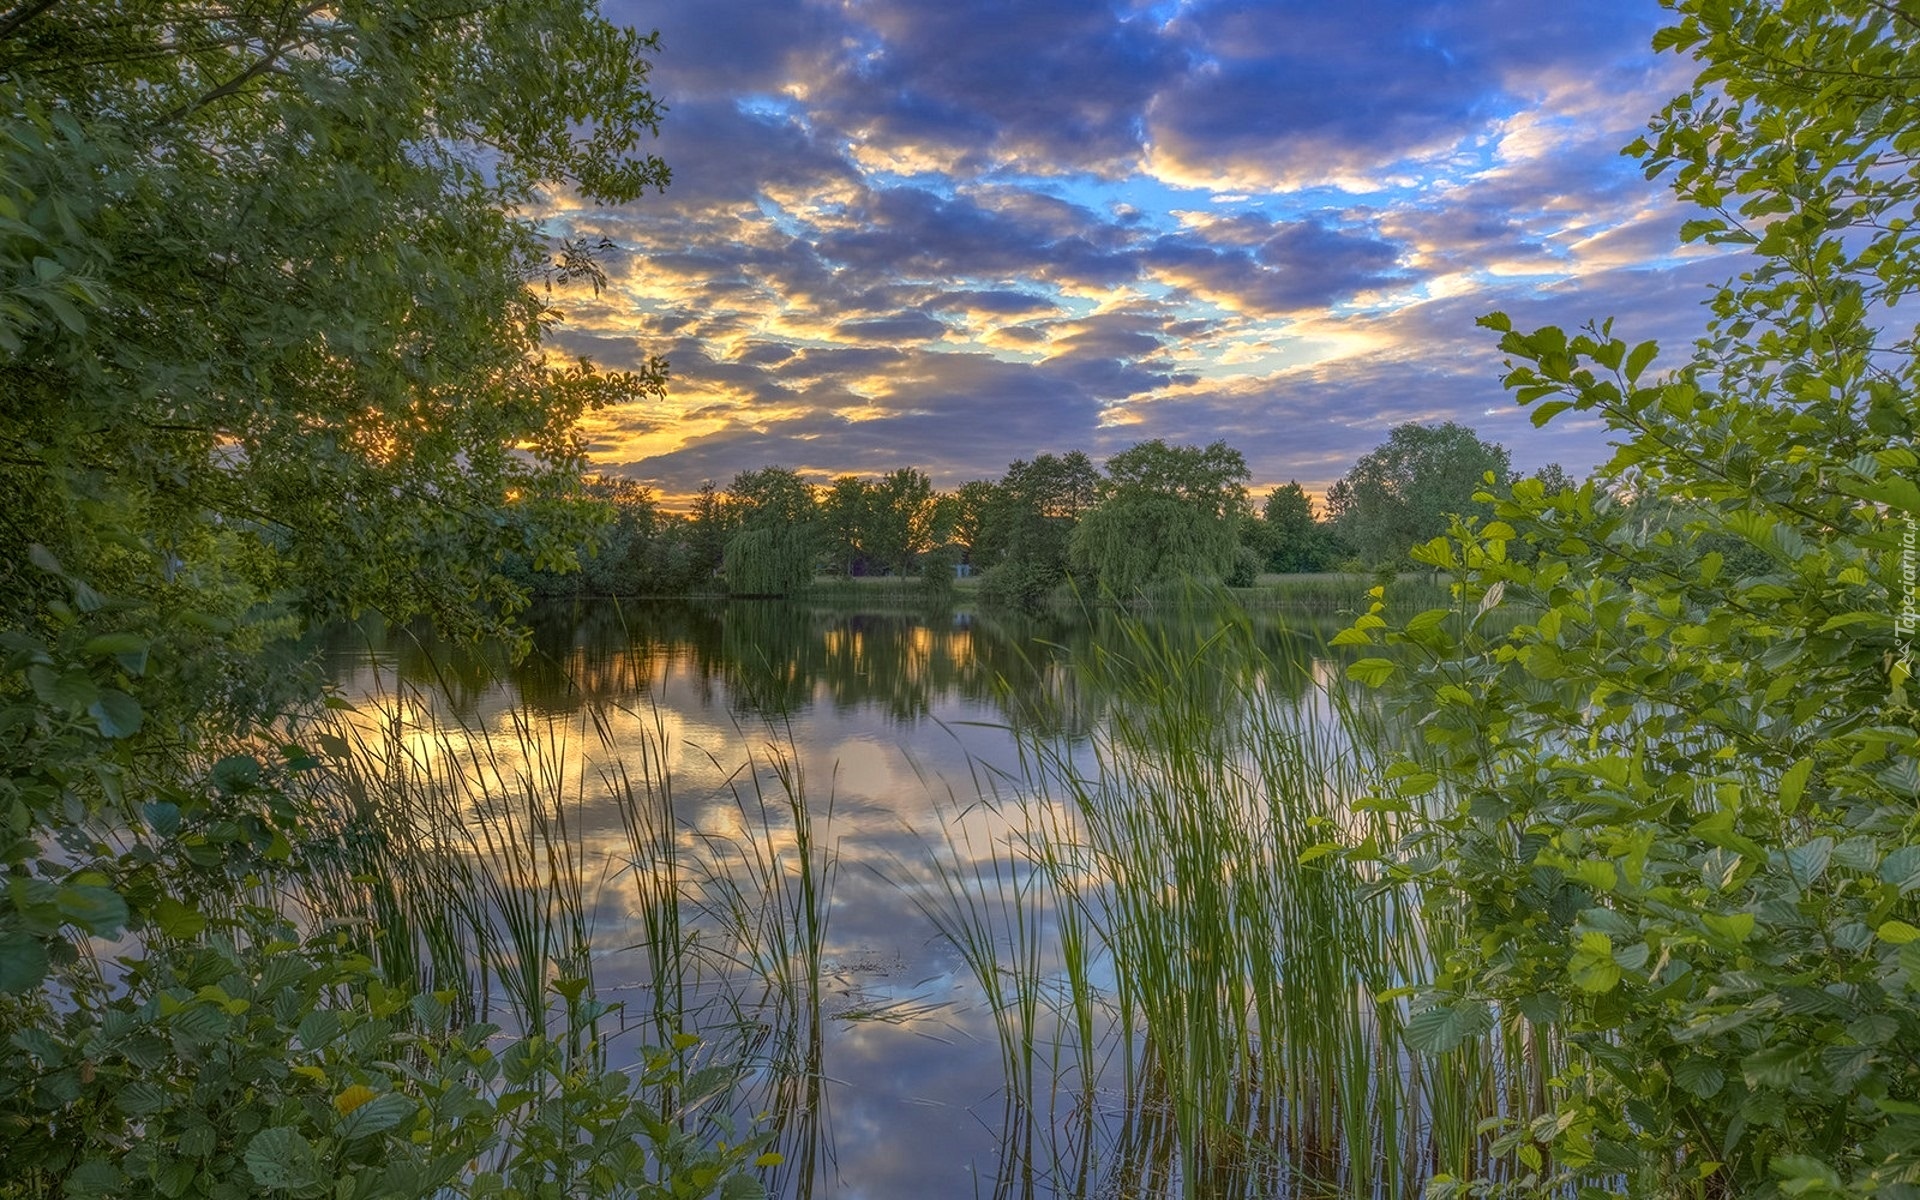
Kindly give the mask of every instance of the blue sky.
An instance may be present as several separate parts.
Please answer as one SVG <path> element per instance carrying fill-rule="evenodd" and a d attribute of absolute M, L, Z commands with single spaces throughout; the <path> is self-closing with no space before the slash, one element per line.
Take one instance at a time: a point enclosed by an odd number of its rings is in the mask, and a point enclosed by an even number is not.
<path fill-rule="evenodd" d="M 1698 305 L 1729 265 L 1676 244 L 1683 212 L 1619 150 L 1691 76 L 1686 62 L 1647 49 L 1663 13 L 1653 0 L 1379 0 L 1152 3 L 1046 0 L 969 4 L 938 0 L 608 0 L 610 18 L 662 34 L 651 87 L 669 106 L 658 149 L 675 173 L 669 191 L 614 210 L 555 206 L 555 222 L 616 244 L 607 291 L 569 297 L 560 346 L 614 368 L 658 352 L 673 364 L 669 400 L 601 414 L 591 429 L 596 466 L 653 483 L 669 498 L 769 463 L 824 478 L 919 466 L 942 487 L 999 475 L 1011 460 L 1081 448 L 1099 459 L 1149 437 L 1196 445 L 1223 438 L 1246 454 L 1258 485 L 1297 479 L 1318 493 L 1403 420 L 1458 420 L 1507 445 L 1523 469 L 1554 459 L 1581 473 L 1606 456 L 1604 430 L 1564 419 L 1538 431 L 1498 387 L 1499 355 L 1475 316 L 1504 308 L 1522 325 L 1618 317 L 1617 332 L 1679 352 L 1704 321 Z"/>

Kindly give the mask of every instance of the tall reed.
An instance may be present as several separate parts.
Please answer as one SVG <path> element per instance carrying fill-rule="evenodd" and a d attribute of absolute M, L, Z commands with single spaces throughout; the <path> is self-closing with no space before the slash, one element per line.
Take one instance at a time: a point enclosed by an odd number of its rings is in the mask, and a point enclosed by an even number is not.
<path fill-rule="evenodd" d="M 1126 620 L 1122 637 L 1074 664 L 1080 679 L 1115 699 L 1091 745 L 1037 736 L 1027 742 L 1020 790 L 996 808 L 1013 830 L 985 853 L 947 833 L 944 880 L 928 910 L 974 972 L 997 1014 L 1010 1096 L 1031 1108 L 1047 1087 L 1079 1091 L 1090 1109 L 1096 1077 L 1120 1086 L 1123 1110 L 1105 1146 L 1106 1167 L 1083 1155 L 1091 1172 L 1126 1174 L 1125 1191 L 1167 1189 L 1188 1196 L 1252 1196 L 1326 1189 L 1348 1196 L 1408 1195 L 1433 1174 L 1487 1161 L 1483 1117 L 1534 1112 L 1551 1055 L 1521 1042 L 1514 1028 L 1437 1063 L 1408 1049 L 1400 988 L 1426 975 L 1457 926 L 1413 891 L 1385 885 L 1329 845 L 1392 844 L 1400 815 L 1360 805 L 1376 770 L 1368 713 L 1353 708 L 1330 670 L 1307 704 L 1267 686 L 1273 672 L 1243 620 L 1203 625 Z M 1012 986 L 1055 997 L 1058 1035 L 1078 1045 L 1052 1061 L 1080 1064 L 1077 1077 L 1035 1078 L 1037 1015 L 1020 1008 Z M 1096 1066 L 1099 1045 L 1122 1045 L 1117 1066 Z M 1058 964 L 1054 981 L 1034 979 L 1041 960 Z M 1092 980 L 1110 971 L 1111 987 L 1097 998 Z"/>

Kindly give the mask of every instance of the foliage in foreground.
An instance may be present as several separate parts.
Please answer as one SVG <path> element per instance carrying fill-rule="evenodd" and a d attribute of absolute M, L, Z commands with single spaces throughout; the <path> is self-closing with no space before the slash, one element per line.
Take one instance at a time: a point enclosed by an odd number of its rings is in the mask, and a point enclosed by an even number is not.
<path fill-rule="evenodd" d="M 738 1170 L 753 1154 L 753 1143 L 707 1145 L 645 1099 L 665 1092 L 692 1041 L 646 1051 L 638 1078 L 599 1066 L 590 1040 L 591 1002 L 569 997 L 567 1029 L 502 1041 L 493 1026 L 454 1028 L 447 999 L 389 988 L 341 931 L 307 938 L 263 910 L 251 910 L 202 937 L 203 918 L 179 918 L 195 937 L 153 945 L 141 957 L 124 959 L 121 987 L 82 989 L 73 1008 L 57 1011 L 42 997 L 0 1000 L 13 1040 L 0 1055 L 9 1163 L 0 1196 L 335 1197 L 339 1200 L 436 1196 L 522 1198 L 583 1195 L 671 1200 L 718 1193 L 726 1197 L 758 1195 L 758 1184 Z"/>
<path fill-rule="evenodd" d="M 1434 1051 L 1460 1045 L 1497 1021 L 1559 1032 L 1573 1051 L 1548 1116 L 1500 1131 L 1533 1168 L 1519 1180 L 1441 1181 L 1436 1192 L 1668 1196 L 1920 1196 L 1920 731 L 1911 691 L 1917 484 L 1915 331 L 1894 327 L 1892 305 L 1920 282 L 1920 243 L 1909 227 L 1920 191 L 1920 18 L 1875 0 L 1809 4 L 1676 0 L 1679 22 L 1655 40 L 1704 64 L 1693 91 L 1671 102 L 1631 151 L 1709 215 L 1687 224 L 1686 237 L 1750 248 L 1754 260 L 1712 299 L 1713 318 L 1691 361 L 1663 378 L 1647 374 L 1657 349 L 1613 338 L 1609 323 L 1572 338 L 1556 328 L 1520 333 L 1495 314 L 1516 395 L 1540 424 L 1569 409 L 1605 419 L 1621 446 L 1600 482 L 1556 494 L 1525 480 L 1499 498 L 1492 522 L 1461 521 L 1414 557 L 1457 576 L 1465 622 L 1427 613 L 1392 627 L 1369 615 L 1344 640 L 1386 642 L 1404 653 L 1354 663 L 1353 675 L 1377 683 L 1403 673 L 1423 744 L 1377 803 L 1434 817 L 1387 858 L 1395 876 L 1464 898 L 1471 932 L 1441 966 L 1410 1033 Z"/>
<path fill-rule="evenodd" d="M 13 6 L 0 29 L 0 531 L 0 1195 L 420 1196 L 448 1188 L 501 1195 L 697 1196 L 740 1187 L 740 1149 L 687 1141 L 586 1043 L 551 1041 L 536 1021 L 509 1047 L 449 1027 L 435 998 L 412 1002 L 361 963 L 262 924 L 248 908 L 266 885 L 299 891 L 287 873 L 305 829 L 280 783 L 319 764 L 288 739 L 284 716 L 314 698 L 287 642 L 307 621 L 376 605 L 392 617 L 428 612 L 456 629 L 501 628 L 522 597 L 498 567 L 506 553 L 564 567 L 601 514 L 579 489 L 585 411 L 660 390 L 665 364 L 614 374 L 544 355 L 554 284 L 602 278 L 587 245 L 551 242 L 525 211 L 552 187 L 619 202 L 666 183 L 665 165 L 636 150 L 659 116 L 645 83 L 652 39 L 606 22 L 586 0 L 481 5 L 383 0 L 335 5 L 68 0 Z"/>

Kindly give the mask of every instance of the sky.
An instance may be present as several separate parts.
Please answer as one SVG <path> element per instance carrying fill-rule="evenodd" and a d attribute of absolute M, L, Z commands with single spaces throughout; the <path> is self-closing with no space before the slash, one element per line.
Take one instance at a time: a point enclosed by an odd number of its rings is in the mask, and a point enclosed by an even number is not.
<path fill-rule="evenodd" d="M 1473 319 L 1498 308 L 1524 327 L 1615 317 L 1618 336 L 1659 340 L 1670 362 L 1703 327 L 1706 289 L 1733 269 L 1676 239 L 1685 212 L 1621 150 L 1692 76 L 1688 61 L 1648 50 L 1663 13 L 1654 0 L 998 0 L 604 0 L 605 15 L 662 37 L 649 88 L 668 106 L 656 150 L 674 173 L 667 192 L 602 210 L 557 201 L 548 217 L 555 233 L 609 239 L 607 289 L 566 294 L 557 346 L 614 369 L 660 353 L 672 366 L 668 399 L 611 409 L 589 425 L 594 468 L 652 483 L 669 502 L 762 465 L 788 466 L 815 480 L 916 466 L 944 490 L 1044 452 L 1086 451 L 1098 461 L 1148 438 L 1195 446 L 1223 439 L 1246 455 L 1257 490 L 1294 479 L 1318 495 L 1400 422 L 1456 420 L 1507 446 L 1522 471 L 1554 460 L 1581 475 L 1607 456 L 1606 430 L 1571 413 L 1539 430 L 1502 390 L 1496 338 Z"/>

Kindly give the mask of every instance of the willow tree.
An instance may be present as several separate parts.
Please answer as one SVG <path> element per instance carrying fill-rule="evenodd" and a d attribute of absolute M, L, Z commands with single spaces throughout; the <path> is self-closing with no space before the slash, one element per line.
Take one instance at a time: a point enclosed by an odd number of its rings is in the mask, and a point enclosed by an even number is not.
<path fill-rule="evenodd" d="M 1221 582 L 1234 570 L 1241 526 L 1249 517 L 1245 483 L 1250 474 L 1242 454 L 1219 441 L 1206 447 L 1170 446 L 1157 439 L 1129 448 L 1109 460 L 1099 504 L 1085 514 L 1073 534 L 1072 559 L 1075 572 L 1102 590 L 1125 597 L 1155 585 L 1185 582 Z"/>
<path fill-rule="evenodd" d="M 739 473 L 729 486 L 725 502 L 734 531 L 725 542 L 724 569 L 729 593 L 758 596 L 789 595 L 806 588 L 812 581 L 816 559 L 821 549 L 821 509 L 814 489 L 793 470 L 775 465 Z"/>

